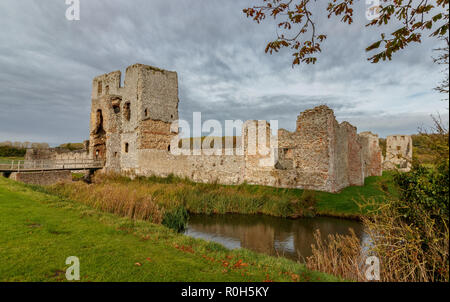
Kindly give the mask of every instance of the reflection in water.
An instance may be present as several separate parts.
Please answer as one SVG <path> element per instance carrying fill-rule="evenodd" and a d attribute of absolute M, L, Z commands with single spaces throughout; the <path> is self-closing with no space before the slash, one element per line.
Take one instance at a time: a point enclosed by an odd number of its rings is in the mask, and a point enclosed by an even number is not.
<path fill-rule="evenodd" d="M 355 221 L 333 218 L 322 217 L 298 219 L 293 220 L 260 215 L 242 215 L 229 214 L 212 216 L 202 215 L 194 215 L 190 216 L 188 227 L 185 234 L 192 237 L 199 238 L 220 243 L 230 249 L 245 248 L 261 253 L 265 253 L 271 255 L 278 255 L 299 261 L 299 255 L 306 258 L 312 254 L 311 246 L 314 242 L 314 234 L 315 230 L 319 229 L 323 237 L 332 234 L 349 234 L 349 228 L 353 228 L 356 234 L 361 238 L 363 237 L 363 229 L 361 224 Z"/>

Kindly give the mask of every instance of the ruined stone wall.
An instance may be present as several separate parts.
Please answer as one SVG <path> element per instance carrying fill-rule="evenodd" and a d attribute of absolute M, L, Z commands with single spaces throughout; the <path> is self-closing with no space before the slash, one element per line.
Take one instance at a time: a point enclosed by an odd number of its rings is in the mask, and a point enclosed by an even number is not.
<path fill-rule="evenodd" d="M 125 87 L 121 87 L 121 72 L 117 71 L 96 77 L 93 82 L 92 93 L 91 120 L 90 129 L 90 149 L 93 158 L 104 160 L 106 169 L 110 171 L 121 171 L 123 165 L 128 162 L 124 159 L 129 155 L 125 153 L 125 145 L 128 141 L 122 136 L 128 132 L 133 134 L 137 125 L 130 125 L 133 121 L 132 117 L 136 115 L 136 111 L 137 107 L 134 108 L 136 101 L 137 80 L 138 76 L 136 71 L 129 67 L 126 72 Z M 126 148 L 131 150 L 134 148 Z"/>
<path fill-rule="evenodd" d="M 407 172 L 411 170 L 412 162 L 412 155 L 413 149 L 412 140 L 411 136 L 407 135 L 393 135 L 387 137 L 386 144 L 386 155 L 385 159 L 383 163 L 383 168 L 386 170 L 398 170 L 402 172 Z"/>
<path fill-rule="evenodd" d="M 249 183 L 283 187 L 298 188 L 336 192 L 350 185 L 363 185 L 364 181 L 362 167 L 361 145 L 358 140 L 356 128 L 345 122 L 340 124 L 336 121 L 333 111 L 325 106 L 321 106 L 305 111 L 298 117 L 296 131 L 292 133 L 282 128 L 278 132 L 278 141 L 276 146 L 270 146 L 271 150 L 270 155 L 257 155 L 249 156 L 246 151 L 249 147 L 247 136 L 256 136 L 253 132 L 243 129 L 244 160 L 245 165 L 243 179 Z M 269 126 L 266 122 L 266 131 L 268 138 L 270 134 Z M 249 124 L 245 122 L 244 127 Z"/>
<path fill-rule="evenodd" d="M 121 72 L 119 71 L 115 71 L 110 73 L 99 76 L 94 79 L 92 85 L 92 93 L 91 98 L 96 99 L 102 96 L 109 95 L 119 95 L 122 93 L 120 92 Z"/>
<path fill-rule="evenodd" d="M 346 127 L 340 125 L 337 121 L 333 122 L 330 129 L 331 134 L 330 137 L 330 148 L 332 164 L 329 171 L 330 183 L 331 190 L 334 192 L 338 191 L 345 187 L 349 186 L 349 145 L 349 139 Z"/>
<path fill-rule="evenodd" d="M 206 155 L 174 155 L 164 150 L 147 149 L 138 151 L 138 168 L 134 171 L 138 175 L 147 176 L 154 175 L 162 177 L 166 177 L 171 174 L 181 177 L 186 177 L 196 182 L 211 183 L 217 182 L 223 184 L 239 184 L 243 182 L 242 169 L 244 165 L 244 157 L 237 155 L 208 156 Z"/>
<path fill-rule="evenodd" d="M 294 149 L 296 145 L 295 142 L 295 137 L 294 133 L 292 133 L 284 129 L 278 129 L 278 162 L 276 166 L 277 169 L 284 170 L 293 169 L 293 163 Z"/>
<path fill-rule="evenodd" d="M 137 130 L 138 129 L 141 115 L 139 103 L 140 93 L 143 85 L 141 81 L 140 70 L 137 65 L 131 65 L 126 70 L 125 82 L 123 96 L 123 104 L 122 108 L 123 112 L 122 116 L 121 141 L 121 153 L 120 166 L 122 171 L 131 171 L 136 168 L 137 162 L 137 152 L 138 148 L 137 143 L 137 139 L 138 135 Z"/>
<path fill-rule="evenodd" d="M 332 150 L 330 148 L 331 140 L 330 131 L 335 124 L 335 118 L 332 110 L 325 106 L 320 106 L 313 109 L 302 112 L 299 116 L 297 121 L 296 134 L 297 147 L 294 151 L 294 168 L 298 173 L 298 186 L 310 189 L 314 189 L 327 191 L 332 190 L 332 186 L 330 176 L 330 170 L 334 165 Z"/>
<path fill-rule="evenodd" d="M 362 153 L 361 151 L 363 162 L 363 172 L 364 178 L 371 176 L 381 176 L 383 171 L 382 164 L 383 160 L 382 151 L 379 144 L 379 136 L 370 132 L 364 132 L 359 134 L 359 140 L 361 144 L 362 148 Z"/>
<path fill-rule="evenodd" d="M 272 186 L 277 186 L 278 184 L 276 175 L 273 172 L 277 163 L 278 151 L 277 146 L 273 146 L 273 140 L 269 123 L 265 121 L 257 121 L 253 120 L 245 122 L 242 128 L 242 137 L 241 135 L 244 157 L 244 162 L 242 174 L 243 180 L 250 184 L 256 184 Z"/>
<path fill-rule="evenodd" d="M 156 121 L 161 121 L 171 123 L 178 120 L 178 84 L 177 73 L 160 69 L 155 67 L 138 64 L 140 71 L 140 85 L 139 90 L 141 95 L 140 96 L 139 112 L 141 112 L 143 118 L 149 118 Z"/>
<path fill-rule="evenodd" d="M 353 126 L 347 122 L 343 122 L 335 127 L 338 141 L 339 142 L 336 147 L 335 157 L 336 165 L 340 167 L 335 171 L 336 187 L 337 191 L 351 185 L 357 185 L 359 186 L 364 185 L 364 176 L 363 171 L 362 152 L 361 154 L 362 147 L 359 141 L 356 127 Z"/>
<path fill-rule="evenodd" d="M 138 149 L 152 149 L 165 150 L 170 151 L 170 144 L 172 139 L 176 134 L 170 131 L 171 127 L 171 123 L 155 120 L 154 120 L 148 118 L 140 122 L 138 140 L 137 144 Z"/>
<path fill-rule="evenodd" d="M 331 149 L 329 144 L 330 136 L 327 126 L 329 119 L 328 112 L 322 112 L 319 108 L 317 117 L 313 111 L 305 112 L 300 115 L 297 121 L 297 127 L 295 132 L 291 132 L 281 129 L 278 132 L 278 159 L 273 170 L 271 171 L 271 175 L 275 178 L 274 185 L 279 187 L 296 188 L 327 191 L 331 190 L 330 163 Z"/>
<path fill-rule="evenodd" d="M 123 97 L 115 95 L 105 95 L 93 100 L 92 103 L 90 131 L 90 150 L 91 158 L 104 160 L 106 168 L 110 169 L 120 171 L 121 143 L 121 116 L 120 105 Z"/>
<path fill-rule="evenodd" d="M 363 185 L 365 176 L 381 174 L 378 140 L 368 136 L 358 136 L 356 128 L 346 122 L 338 124 L 332 110 L 326 106 L 321 106 L 302 112 L 298 117 L 295 133 L 282 129 L 278 131 L 278 141 L 274 140 L 269 124 L 264 121 L 258 125 L 256 121 L 248 121 L 243 125 L 239 151 L 229 155 L 172 155 L 172 140 L 179 132 L 174 123 L 178 120 L 178 81 L 176 73 L 141 64 L 136 64 L 126 68 L 125 87 L 120 87 L 121 72 L 118 71 L 95 78 L 93 82 L 90 143 L 90 151 L 91 157 L 104 159 L 105 163 L 105 171 L 127 172 L 147 176 L 151 175 L 164 176 L 171 174 L 201 182 L 217 182 L 225 184 L 238 184 L 244 181 L 253 184 L 336 192 L 350 185 Z M 255 143 L 256 153 L 250 152 L 249 137 L 258 138 Z M 264 150 L 260 152 L 257 141 L 264 137 Z M 254 122 L 256 127 L 249 127 Z"/>
<path fill-rule="evenodd" d="M 63 160 L 80 161 L 85 160 L 90 158 L 88 150 L 74 150 L 72 151 L 67 149 L 61 148 L 51 148 L 47 149 L 27 149 L 25 156 L 25 161 L 49 160 Z"/>
<path fill-rule="evenodd" d="M 93 82 L 92 93 L 92 101 L 90 133 L 90 149 L 93 158 L 104 159 L 106 171 L 134 171 L 138 165 L 138 150 L 143 149 L 149 149 L 170 150 L 170 141 L 174 134 L 170 132 L 171 123 L 178 118 L 178 85 L 176 73 L 140 64 L 135 64 L 126 69 L 124 87 L 120 86 L 122 72 L 118 71 L 96 77 Z"/>
<path fill-rule="evenodd" d="M 72 175 L 70 171 L 46 171 L 44 172 L 14 172 L 10 175 L 10 179 L 21 182 L 29 184 L 45 186 L 46 185 L 51 185 L 60 182 L 72 182 Z"/>
<path fill-rule="evenodd" d="M 362 163 L 361 146 L 358 140 L 357 129 L 346 122 L 340 124 L 336 121 L 333 111 L 325 106 L 320 106 L 304 112 L 298 117 L 296 131 L 290 132 L 283 129 L 278 130 L 278 160 L 274 168 L 270 173 L 274 179 L 272 184 L 277 186 L 336 192 L 350 185 L 363 185 L 364 181 Z"/>

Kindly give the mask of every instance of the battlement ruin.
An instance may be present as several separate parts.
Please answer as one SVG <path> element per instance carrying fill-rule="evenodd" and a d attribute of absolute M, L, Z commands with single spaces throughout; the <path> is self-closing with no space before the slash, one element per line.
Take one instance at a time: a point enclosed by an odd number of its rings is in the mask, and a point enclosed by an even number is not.
<path fill-rule="evenodd" d="M 178 120 L 178 82 L 176 73 L 140 64 L 136 64 L 127 68 L 123 87 L 121 87 L 121 72 L 117 71 L 96 77 L 93 81 L 89 152 L 91 157 L 105 161 L 105 171 L 125 172 L 137 175 L 148 175 L 167 176 L 171 174 L 201 182 L 216 182 L 224 184 L 239 184 L 243 182 L 280 187 L 299 188 L 336 192 L 350 185 L 364 185 L 364 177 L 381 174 L 382 158 L 376 135 L 366 133 L 359 136 L 355 127 L 346 122 L 339 124 L 330 108 L 323 105 L 301 113 L 297 121 L 296 131 L 292 132 L 282 129 L 278 131 L 278 146 L 267 145 L 271 152 L 265 155 L 248 153 L 249 120 L 242 128 L 241 143 L 242 153 L 236 152 L 232 155 L 173 155 L 170 151 L 172 138 L 178 135 L 178 130 L 172 124 Z M 271 141 L 270 125 L 267 123 L 265 128 L 251 127 L 251 131 L 266 131 L 267 142 Z"/>
<path fill-rule="evenodd" d="M 387 137 L 386 142 L 386 156 L 382 167 L 386 170 L 397 170 L 403 172 L 407 172 L 411 170 L 412 164 L 412 155 L 413 149 L 412 140 L 411 136 L 407 135 L 392 135 Z"/>
<path fill-rule="evenodd" d="M 172 146 L 173 141 L 179 140 L 178 119 L 178 82 L 177 73 L 141 64 L 136 64 L 127 68 L 123 88 L 121 84 L 121 72 L 117 71 L 94 78 L 92 85 L 92 101 L 90 123 L 90 139 L 86 144 L 85 150 L 70 152 L 55 149 L 27 152 L 27 159 L 91 159 L 101 160 L 104 164 L 103 170 L 134 175 L 147 176 L 155 175 L 163 177 L 173 174 L 180 177 L 186 177 L 197 182 L 216 182 L 222 184 L 238 184 L 245 183 L 281 187 L 337 192 L 348 186 L 362 186 L 366 177 L 382 175 L 383 169 L 395 169 L 399 167 L 405 171 L 409 169 L 412 152 L 411 136 L 396 136 L 388 137 L 386 158 L 384 164 L 378 136 L 370 132 L 357 133 L 357 129 L 348 122 L 338 123 L 332 110 L 326 106 L 320 106 L 304 111 L 298 116 L 294 133 L 280 128 L 277 135 L 273 135 L 269 123 L 265 121 L 248 121 L 243 124 L 241 136 L 237 140 L 231 153 L 207 154 L 200 152 L 196 155 L 176 155 L 172 151 L 180 145 Z M 266 153 L 258 152 L 249 152 L 253 142 L 250 138 L 265 139 Z"/>

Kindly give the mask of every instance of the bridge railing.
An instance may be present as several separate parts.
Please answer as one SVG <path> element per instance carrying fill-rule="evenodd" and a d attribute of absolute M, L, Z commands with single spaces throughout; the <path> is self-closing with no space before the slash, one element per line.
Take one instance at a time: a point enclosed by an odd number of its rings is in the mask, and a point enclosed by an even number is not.
<path fill-rule="evenodd" d="M 57 170 L 80 170 L 98 168 L 102 168 L 104 163 L 100 160 L 88 159 L 75 159 L 73 160 L 13 160 L 7 163 L 0 163 L 0 170 L 5 171 L 11 171 L 15 172 L 26 171 L 34 171 Z"/>

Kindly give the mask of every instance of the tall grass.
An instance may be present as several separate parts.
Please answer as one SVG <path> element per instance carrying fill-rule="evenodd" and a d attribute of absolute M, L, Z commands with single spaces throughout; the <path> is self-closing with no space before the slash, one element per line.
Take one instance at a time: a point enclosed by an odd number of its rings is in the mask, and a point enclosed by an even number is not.
<path fill-rule="evenodd" d="M 394 174 L 394 180 L 399 188 L 398 195 L 388 197 L 385 202 L 381 204 L 369 199 L 366 203 L 361 204 L 364 212 L 370 214 L 361 218 L 371 242 L 367 253 L 378 257 L 380 261 L 380 281 L 403 282 L 449 282 L 449 137 L 448 126 L 443 125 L 442 121 L 434 118 L 435 126 L 430 133 L 425 132 L 421 134 L 421 146 L 432 158 L 433 166 L 425 166 L 424 162 L 414 161 L 412 170 L 408 173 Z M 307 266 L 311 269 L 315 269 L 358 281 L 364 281 L 360 264 L 362 260 L 354 234 L 346 237 L 329 237 L 327 242 L 317 235 L 313 256 L 307 259 Z"/>
<path fill-rule="evenodd" d="M 141 219 L 164 225 L 181 230 L 187 222 L 187 212 L 195 214 L 223 214 L 230 213 L 253 214 L 263 214 L 281 217 L 313 216 L 315 199 L 313 192 L 304 193 L 290 190 L 253 186 L 245 184 L 237 186 L 227 186 L 216 184 L 209 184 L 195 183 L 187 179 L 178 178 L 172 175 L 166 178 L 152 177 L 138 177 L 132 180 L 127 177 L 116 174 L 106 174 L 98 173 L 93 178 L 93 184 L 89 185 L 81 182 L 71 183 L 64 183 L 51 186 L 49 190 L 60 195 L 92 206 L 102 210 L 135 219 Z"/>
<path fill-rule="evenodd" d="M 159 206 L 153 199 L 151 195 L 146 195 L 134 188 L 128 189 L 124 186 L 100 185 L 89 185 L 82 182 L 75 182 L 69 184 L 61 183 L 50 187 L 50 190 L 64 196 L 89 205 L 97 209 L 107 212 L 116 214 L 134 219 L 150 221 L 154 223 L 160 224 L 163 219 L 164 209 Z"/>
<path fill-rule="evenodd" d="M 353 232 L 349 235 L 342 236 L 338 235 L 329 237 L 325 239 L 320 237 L 320 233 L 316 233 L 313 249 L 313 255 L 307 258 L 306 262 L 309 269 L 328 273 L 348 280 L 365 281 L 364 263 L 366 255 L 376 255 L 380 261 L 380 281 L 387 282 L 424 282 L 449 281 L 449 234 L 448 221 L 436 221 L 443 218 L 434 217 L 419 204 L 408 205 L 408 207 L 415 207 L 416 212 L 421 214 L 415 216 L 417 220 L 414 224 L 405 221 L 403 212 L 406 206 L 402 201 L 393 201 L 382 205 L 370 202 L 364 205 L 376 209 L 370 217 L 365 216 L 362 218 L 365 230 L 370 239 L 370 243 L 365 254 L 361 253 L 361 245 L 359 239 Z M 420 229 L 417 225 L 421 225 Z"/>
<path fill-rule="evenodd" d="M 364 255 L 361 251 L 361 244 L 360 240 L 352 228 L 349 235 L 330 234 L 326 239 L 322 238 L 319 230 L 316 230 L 314 237 L 316 243 L 312 247 L 312 255 L 306 258 L 306 264 L 308 268 L 317 271 L 326 272 L 335 276 L 339 276 L 347 280 L 363 281 L 365 280 L 363 271 Z"/>
<path fill-rule="evenodd" d="M 236 186 L 228 186 L 217 184 L 196 183 L 189 180 L 180 178 L 170 175 L 166 178 L 152 177 L 139 177 L 133 180 L 117 175 L 108 175 L 98 173 L 94 178 L 94 185 L 112 185 L 118 187 L 124 186 L 129 190 L 131 187 L 142 195 L 150 196 L 161 208 L 172 209 L 183 205 L 189 213 L 200 214 L 223 214 L 230 213 L 253 214 L 263 214 L 281 217 L 291 217 L 299 214 L 300 209 L 303 213 L 309 211 L 306 207 L 307 204 L 302 202 L 302 192 L 243 184 Z"/>

